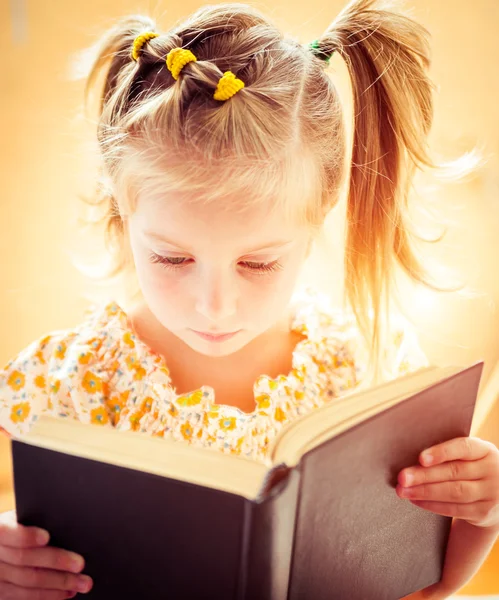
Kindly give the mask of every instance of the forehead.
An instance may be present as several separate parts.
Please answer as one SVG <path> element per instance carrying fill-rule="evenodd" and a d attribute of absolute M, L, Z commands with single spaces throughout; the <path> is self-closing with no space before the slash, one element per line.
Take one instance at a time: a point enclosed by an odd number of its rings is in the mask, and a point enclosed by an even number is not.
<path fill-rule="evenodd" d="M 131 221 L 143 232 L 154 232 L 180 244 L 185 248 L 200 250 L 216 247 L 242 251 L 275 243 L 299 239 L 307 235 L 308 227 L 287 217 L 283 208 L 273 205 L 271 201 L 256 201 L 245 203 L 238 197 L 215 200 L 204 202 L 186 194 L 178 195 L 168 193 L 168 196 L 139 197 Z"/>

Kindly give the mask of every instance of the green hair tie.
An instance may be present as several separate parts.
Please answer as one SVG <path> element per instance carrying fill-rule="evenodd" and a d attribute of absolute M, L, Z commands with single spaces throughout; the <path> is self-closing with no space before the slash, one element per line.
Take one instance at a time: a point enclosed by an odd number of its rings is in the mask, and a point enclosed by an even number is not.
<path fill-rule="evenodd" d="M 324 61 L 329 65 L 331 57 L 333 56 L 334 52 L 334 51 L 329 55 L 328 55 L 321 50 L 320 51 L 319 44 L 319 40 L 315 40 L 309 44 L 309 48 L 315 56 Z"/>

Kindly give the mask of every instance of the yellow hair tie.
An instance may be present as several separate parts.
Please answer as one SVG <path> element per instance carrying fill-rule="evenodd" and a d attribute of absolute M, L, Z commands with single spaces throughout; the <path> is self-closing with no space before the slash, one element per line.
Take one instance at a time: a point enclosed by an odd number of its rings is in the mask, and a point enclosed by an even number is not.
<path fill-rule="evenodd" d="M 159 34 L 152 32 L 146 32 L 136 37 L 134 41 L 131 56 L 133 60 L 137 61 L 139 58 L 141 50 L 146 43 L 150 40 L 155 38 L 159 36 Z"/>
<path fill-rule="evenodd" d="M 236 77 L 231 71 L 226 71 L 223 75 L 219 81 L 215 92 L 213 97 L 216 100 L 224 101 L 227 100 L 233 96 L 241 89 L 245 87 L 244 82 Z"/>
<path fill-rule="evenodd" d="M 178 47 L 171 50 L 168 54 L 166 60 L 167 67 L 170 71 L 174 79 L 178 80 L 180 72 L 187 63 L 197 61 L 196 56 L 189 50 Z"/>

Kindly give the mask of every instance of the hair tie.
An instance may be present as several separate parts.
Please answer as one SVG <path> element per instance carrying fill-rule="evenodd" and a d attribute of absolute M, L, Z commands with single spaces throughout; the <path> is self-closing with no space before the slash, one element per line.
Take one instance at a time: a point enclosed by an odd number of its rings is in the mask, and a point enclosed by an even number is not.
<path fill-rule="evenodd" d="M 320 40 L 316 40 L 308 44 L 309 48 L 315 56 L 329 65 L 330 60 L 336 50 L 333 50 L 329 55 L 320 49 Z"/>
<path fill-rule="evenodd" d="M 197 61 L 196 56 L 189 50 L 178 47 L 171 50 L 168 54 L 166 60 L 166 64 L 172 75 L 175 80 L 178 80 L 180 72 L 187 63 Z"/>
<path fill-rule="evenodd" d="M 226 71 L 220 79 L 213 97 L 216 100 L 224 101 L 227 100 L 233 96 L 241 89 L 245 87 L 244 82 L 236 77 L 235 74 L 230 71 Z"/>
<path fill-rule="evenodd" d="M 133 43 L 133 46 L 131 54 L 132 59 L 136 61 L 139 60 L 140 52 L 144 45 L 150 40 L 159 36 L 159 33 L 150 32 L 146 32 L 136 37 Z"/>

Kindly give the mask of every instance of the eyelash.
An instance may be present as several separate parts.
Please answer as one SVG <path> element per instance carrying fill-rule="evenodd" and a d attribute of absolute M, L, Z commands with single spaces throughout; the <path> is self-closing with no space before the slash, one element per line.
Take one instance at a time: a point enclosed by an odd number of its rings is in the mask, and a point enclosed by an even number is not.
<path fill-rule="evenodd" d="M 175 263 L 170 261 L 178 260 L 183 261 L 189 260 L 183 257 L 167 257 L 159 255 L 155 253 L 151 253 L 150 260 L 153 264 L 155 263 L 160 264 L 163 268 L 174 271 L 184 267 L 188 263 L 184 262 Z M 247 265 L 254 265 L 243 267 L 254 273 L 265 274 L 277 271 L 283 267 L 281 265 L 277 260 L 269 263 L 260 263 L 252 261 L 244 261 L 240 264 Z"/>

